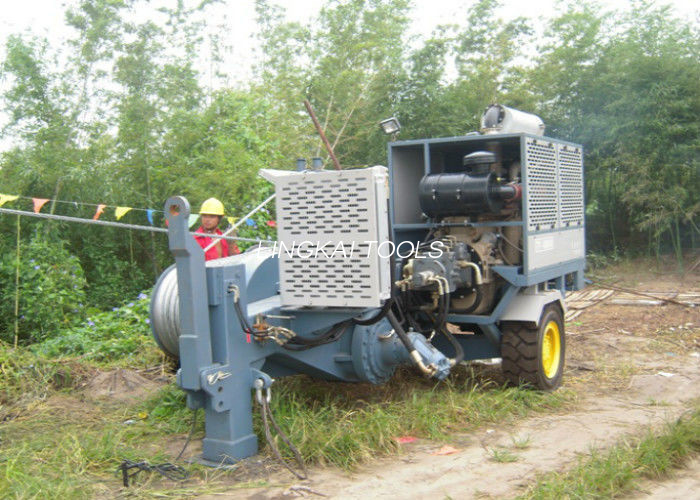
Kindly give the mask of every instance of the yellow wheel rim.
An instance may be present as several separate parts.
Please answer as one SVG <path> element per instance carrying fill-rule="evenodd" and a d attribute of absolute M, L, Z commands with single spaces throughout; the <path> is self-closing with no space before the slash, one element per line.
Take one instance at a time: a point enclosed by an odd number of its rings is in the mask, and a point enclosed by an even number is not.
<path fill-rule="evenodd" d="M 559 367 L 561 351 L 561 344 L 560 331 L 556 321 L 551 321 L 546 325 L 542 342 L 542 366 L 545 376 L 551 379 L 556 375 Z"/>

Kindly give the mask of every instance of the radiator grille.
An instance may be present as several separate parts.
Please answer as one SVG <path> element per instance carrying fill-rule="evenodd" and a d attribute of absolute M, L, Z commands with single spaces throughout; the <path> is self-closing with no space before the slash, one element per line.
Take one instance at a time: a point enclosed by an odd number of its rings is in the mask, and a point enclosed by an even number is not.
<path fill-rule="evenodd" d="M 280 289 L 283 306 L 353 307 L 378 307 L 389 294 L 389 261 L 378 256 L 376 243 L 370 251 L 370 242 L 382 242 L 388 240 L 386 167 L 373 167 L 365 169 L 300 173 L 296 172 L 276 173 L 272 179 L 276 185 L 280 276 Z"/>
<path fill-rule="evenodd" d="M 558 155 L 559 163 L 559 178 L 560 200 L 559 212 L 560 220 L 560 226 L 565 227 L 582 226 L 584 221 L 583 180 L 582 152 L 580 148 L 563 145 L 559 145 Z"/>
<path fill-rule="evenodd" d="M 527 172 L 526 176 L 527 188 L 527 222 L 529 230 L 534 231 L 556 228 L 557 223 L 557 210 L 558 206 L 557 185 L 557 173 L 556 150 L 553 143 L 532 138 L 526 138 L 526 160 Z"/>
<path fill-rule="evenodd" d="M 374 290 L 376 286 L 376 276 L 373 276 L 371 263 L 367 262 L 368 245 L 356 245 L 351 257 L 349 247 L 347 250 L 348 258 L 338 255 L 334 257 L 327 257 L 321 254 L 310 259 L 282 257 L 281 261 L 283 280 L 281 284 L 282 289 L 283 303 L 291 305 L 326 305 L 347 306 L 355 306 L 359 303 L 370 303 L 374 297 Z M 326 253 L 331 254 L 333 247 Z"/>
<path fill-rule="evenodd" d="M 369 219 L 371 195 L 370 186 L 360 180 L 345 178 L 334 179 L 330 182 L 323 173 L 316 173 L 299 180 L 289 182 L 284 190 L 278 196 L 277 206 L 280 231 L 287 233 L 293 237 L 324 238 L 335 235 L 340 236 L 346 234 L 369 235 L 373 229 Z"/>

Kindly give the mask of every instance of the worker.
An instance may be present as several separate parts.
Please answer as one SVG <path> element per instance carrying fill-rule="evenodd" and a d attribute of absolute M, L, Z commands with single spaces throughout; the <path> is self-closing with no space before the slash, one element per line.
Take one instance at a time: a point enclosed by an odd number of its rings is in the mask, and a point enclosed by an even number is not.
<path fill-rule="evenodd" d="M 208 198 L 202 205 L 200 211 L 201 221 L 202 225 L 196 230 L 196 233 L 212 234 L 223 235 L 222 231 L 218 229 L 218 227 L 224 214 L 224 206 L 217 198 Z M 215 245 L 205 252 L 205 260 L 211 260 L 238 254 L 241 253 L 234 241 L 230 251 L 229 244 L 225 239 L 208 236 L 195 236 L 196 240 L 203 249 L 207 248 L 213 241 L 217 241 Z"/>

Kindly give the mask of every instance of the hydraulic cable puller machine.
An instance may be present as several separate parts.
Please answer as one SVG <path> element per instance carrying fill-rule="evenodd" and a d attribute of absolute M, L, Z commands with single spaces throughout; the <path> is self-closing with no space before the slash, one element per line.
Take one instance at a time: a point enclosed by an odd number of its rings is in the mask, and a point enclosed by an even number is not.
<path fill-rule="evenodd" d="M 564 291 L 583 287 L 584 254 L 583 149 L 578 145 L 543 136 L 544 126 L 538 117 L 499 105 L 491 105 L 482 117 L 481 132 L 464 136 L 391 142 L 388 147 L 388 169 L 380 166 L 334 171 L 318 169 L 260 171 L 275 186 L 278 239 L 273 247 L 255 246 L 242 254 L 205 263 L 204 254 L 187 229 L 191 206 L 183 197 L 171 197 L 164 206 L 169 225 L 169 244 L 176 264 L 164 272 L 155 287 L 150 308 L 154 337 L 164 352 L 180 360 L 176 383 L 186 392 L 189 408 L 204 408 L 206 421 L 202 458 L 213 463 L 232 462 L 256 454 L 258 447 L 253 429 L 251 391 L 269 389 L 274 377 L 303 373 L 319 379 L 379 384 L 388 380 L 400 364 L 412 364 L 427 376 L 444 379 L 460 361 L 500 357 L 506 379 L 549 391 L 561 385 L 565 354 Z"/>

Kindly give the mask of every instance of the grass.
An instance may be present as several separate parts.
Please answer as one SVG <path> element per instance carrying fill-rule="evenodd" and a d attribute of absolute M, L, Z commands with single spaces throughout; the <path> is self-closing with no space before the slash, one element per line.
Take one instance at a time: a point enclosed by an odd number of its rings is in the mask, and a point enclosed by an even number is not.
<path fill-rule="evenodd" d="M 78 382 L 86 377 L 93 370 L 72 360 L 54 360 L 35 355 L 25 349 L 13 349 L 0 342 L 0 422 L 10 418 L 30 402 L 46 398 L 50 393 L 74 387 Z"/>
<path fill-rule="evenodd" d="M 519 438 L 512 437 L 511 439 L 513 444 L 513 445 L 516 449 L 523 450 L 529 448 L 531 444 L 531 437 L 529 435 Z"/>
<path fill-rule="evenodd" d="M 518 461 L 519 457 L 515 454 L 509 451 L 505 450 L 500 450 L 492 447 L 491 451 L 491 455 L 490 459 L 495 462 L 502 463 L 510 463 Z"/>
<path fill-rule="evenodd" d="M 681 279 L 687 276 L 684 271 L 680 271 L 675 258 L 668 256 L 660 260 L 652 257 L 627 257 L 588 253 L 586 257 L 588 268 L 586 275 L 590 279 L 604 283 L 615 283 L 622 286 L 635 286 L 641 281 L 650 281 L 659 276 L 674 276 Z M 683 268 L 686 269 L 693 264 L 694 259 L 686 257 Z"/>
<path fill-rule="evenodd" d="M 281 380 L 271 403 L 279 424 L 310 463 L 334 464 L 345 469 L 380 455 L 398 452 L 396 437 L 409 434 L 441 441 L 456 433 L 464 433 L 486 424 L 506 425 L 516 419 L 537 412 L 549 412 L 569 407 L 574 399 L 573 393 L 564 390 L 552 393 L 542 393 L 519 388 L 509 388 L 472 378 L 466 369 L 445 382 L 434 383 L 405 370 L 386 384 L 378 387 L 366 385 L 311 382 L 305 376 Z"/>
<path fill-rule="evenodd" d="M 0 431 L 0 489 L 7 498 L 72 498 L 113 497 L 120 493 L 120 478 L 115 472 L 121 459 L 140 460 L 158 463 L 174 460 L 189 429 L 192 413 L 185 407 L 184 394 L 172 383 L 145 400 L 126 404 L 107 399 L 91 400 L 77 389 L 95 370 L 76 361 L 50 361 L 26 350 L 0 349 L 3 373 L 10 374 L 0 382 L 0 393 L 6 406 Z M 271 406 L 278 422 L 310 464 L 329 464 L 348 469 L 376 457 L 401 452 L 396 437 L 408 434 L 443 441 L 456 433 L 464 433 L 486 424 L 505 425 L 529 414 L 562 410 L 571 406 L 575 398 L 572 392 L 540 393 L 524 389 L 502 387 L 463 367 L 448 381 L 436 383 L 405 370 L 384 386 L 319 382 L 303 376 L 285 378 L 275 383 Z M 188 464 L 193 478 L 182 484 L 161 479 L 157 474 L 140 473 L 136 488 L 129 488 L 129 494 L 139 497 L 164 496 L 179 497 L 261 485 L 260 477 L 238 474 L 233 481 L 228 473 Z M 198 441 L 204 435 L 201 415 L 193 440 Z M 256 430 L 261 438 L 260 415 L 255 412 Z M 260 439 L 263 458 L 269 453 Z"/>
<path fill-rule="evenodd" d="M 693 409 L 681 418 L 659 430 L 650 429 L 641 437 L 629 439 L 614 446 L 606 451 L 594 451 L 589 458 L 583 459 L 567 473 L 549 473 L 540 477 L 532 488 L 521 499 L 551 499 L 570 498 L 605 499 L 619 496 L 634 489 L 638 480 L 643 478 L 658 479 L 681 465 L 690 457 L 700 452 L 700 403 L 696 402 Z"/>

